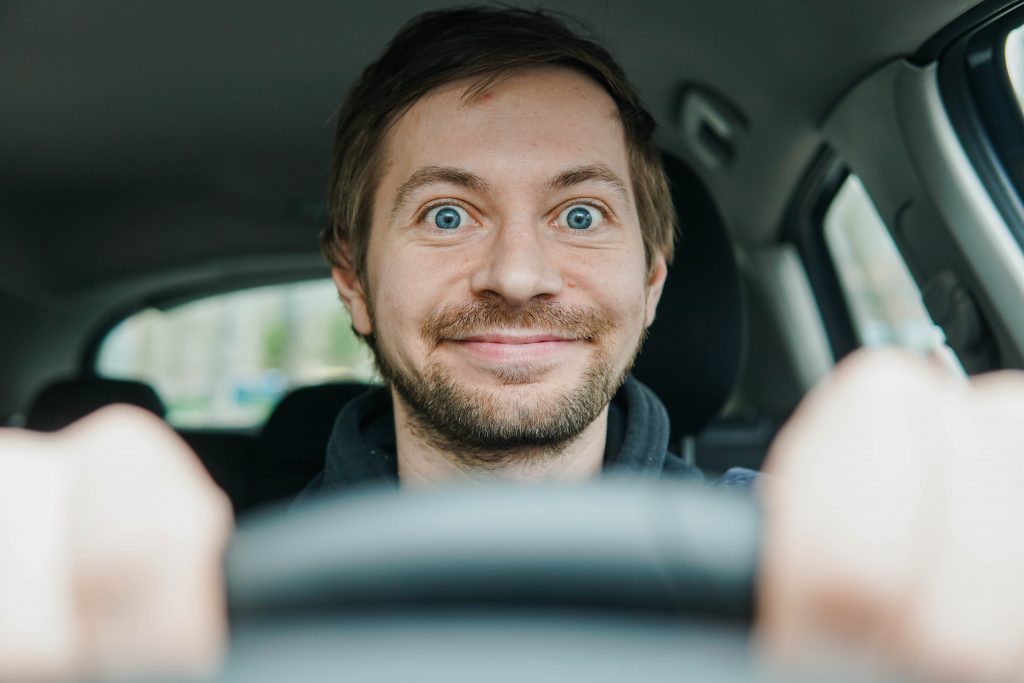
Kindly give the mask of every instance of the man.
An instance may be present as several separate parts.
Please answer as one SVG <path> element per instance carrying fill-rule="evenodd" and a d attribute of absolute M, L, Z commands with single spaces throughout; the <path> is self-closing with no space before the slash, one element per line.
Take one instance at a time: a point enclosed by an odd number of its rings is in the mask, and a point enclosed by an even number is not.
<path fill-rule="evenodd" d="M 399 481 L 407 486 L 471 480 L 587 479 L 609 469 L 659 476 L 698 477 L 699 472 L 668 451 L 668 418 L 656 396 L 627 375 L 656 309 L 673 249 L 674 215 L 650 117 L 611 55 L 546 14 L 521 10 L 479 8 L 427 13 L 406 26 L 348 94 L 339 112 L 328 198 L 330 222 L 322 241 L 341 298 L 350 312 L 355 330 L 369 342 L 389 388 L 360 397 L 343 412 L 330 443 L 325 470 L 306 490 L 306 496 L 362 484 Z"/>
<path fill-rule="evenodd" d="M 651 123 L 610 57 L 548 18 L 523 11 L 470 11 L 426 15 L 408 27 L 350 93 L 341 112 L 331 188 L 332 222 L 324 240 L 338 289 L 356 328 L 373 346 L 391 389 L 363 396 L 342 414 L 322 473 L 306 491 L 309 496 L 361 484 L 399 481 L 408 486 L 493 479 L 586 479 L 613 467 L 655 475 L 698 476 L 665 452 L 665 440 L 643 438 L 665 419 L 653 395 L 625 376 L 656 307 L 673 241 L 669 205 L 651 138 Z M 1024 500 L 1019 494 L 1024 477 L 1024 378 L 1005 372 L 967 384 L 918 359 L 885 353 L 856 356 L 806 399 L 774 444 L 764 485 L 765 549 L 759 584 L 759 635 L 774 654 L 865 653 L 932 675 L 1003 681 L 1023 676 L 1024 608 L 1017 584 L 1024 571 Z M 122 674 L 143 668 L 209 668 L 225 635 L 224 605 L 215 576 L 229 509 L 183 444 L 153 417 L 114 407 L 52 437 L 0 431 L 0 555 L 18 560 L 0 565 L 0 679 L 51 679 L 65 673 Z"/>
<path fill-rule="evenodd" d="M 356 331 L 370 343 L 389 388 L 365 395 L 342 412 L 328 449 L 325 469 L 306 490 L 304 497 L 384 481 L 409 486 L 488 480 L 589 479 L 611 468 L 655 476 L 699 477 L 667 450 L 666 415 L 655 397 L 627 374 L 654 315 L 673 251 L 673 209 L 653 138 L 653 122 L 611 55 L 545 14 L 520 10 L 464 9 L 424 14 L 404 27 L 350 91 L 339 110 L 323 249 Z M 763 636 L 776 653 L 833 651 L 833 640 L 862 654 L 866 650 L 930 673 L 992 677 L 1020 676 L 1024 637 L 1024 602 L 1008 601 L 1024 557 L 1001 546 L 998 539 L 1024 532 L 1018 493 L 1022 466 L 1013 446 L 1024 435 L 1013 419 L 1024 395 L 1021 378 L 1001 376 L 971 387 L 915 360 L 885 357 L 854 360 L 807 402 L 774 446 L 764 495 L 767 527 L 760 616 Z M 935 439 L 934 425 L 945 424 L 950 433 Z"/>

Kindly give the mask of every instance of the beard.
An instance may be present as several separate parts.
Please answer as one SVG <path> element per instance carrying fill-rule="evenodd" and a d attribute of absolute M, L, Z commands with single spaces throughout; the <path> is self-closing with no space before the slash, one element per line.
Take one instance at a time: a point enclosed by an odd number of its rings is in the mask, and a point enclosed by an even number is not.
<path fill-rule="evenodd" d="M 624 381 L 643 340 L 642 334 L 629 361 L 621 368 L 614 368 L 605 345 L 617 326 L 599 310 L 581 306 L 569 306 L 538 300 L 523 307 L 509 308 L 496 299 L 483 299 L 470 303 L 446 307 L 430 314 L 420 329 L 431 350 L 446 342 L 497 329 L 531 329 L 560 335 L 593 345 L 592 359 L 575 384 L 540 397 L 514 388 L 531 383 L 550 368 L 535 369 L 518 367 L 496 368 L 492 372 L 499 385 L 498 389 L 484 389 L 467 386 L 455 380 L 443 365 L 433 361 L 417 372 L 400 368 L 369 338 L 381 375 L 395 390 L 407 410 L 414 435 L 470 469 L 500 469 L 513 464 L 532 462 L 560 453 L 599 416 Z"/>

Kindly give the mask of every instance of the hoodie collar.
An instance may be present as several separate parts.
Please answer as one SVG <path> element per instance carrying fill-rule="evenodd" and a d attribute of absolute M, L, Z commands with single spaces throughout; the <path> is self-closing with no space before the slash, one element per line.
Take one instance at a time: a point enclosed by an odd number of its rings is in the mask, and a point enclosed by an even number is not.
<path fill-rule="evenodd" d="M 390 391 L 387 387 L 376 387 L 354 399 L 341 411 L 335 423 L 327 448 L 325 468 L 320 483 L 320 490 L 324 492 L 368 485 L 397 485 L 398 475 L 393 410 Z M 665 466 L 670 432 L 670 426 L 667 410 L 651 390 L 630 375 L 614 397 L 609 408 L 604 467 L 606 472 L 660 475 Z"/>

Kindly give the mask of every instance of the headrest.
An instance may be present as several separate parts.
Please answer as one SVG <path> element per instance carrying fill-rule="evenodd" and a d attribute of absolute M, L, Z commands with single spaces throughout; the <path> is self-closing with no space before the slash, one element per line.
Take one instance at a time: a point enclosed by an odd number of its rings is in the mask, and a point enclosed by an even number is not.
<path fill-rule="evenodd" d="M 679 160 L 666 155 L 663 159 L 681 229 L 673 262 L 649 337 L 636 363 L 633 374 L 652 389 L 666 405 L 672 421 L 672 443 L 678 444 L 683 436 L 697 434 L 719 414 L 732 389 L 739 369 L 744 333 L 743 302 L 738 271 L 731 241 L 719 212 L 704 184 L 694 172 Z"/>
<path fill-rule="evenodd" d="M 360 383 L 331 383 L 298 388 L 287 394 L 280 400 L 265 423 L 260 436 L 261 445 L 272 454 L 284 454 L 290 460 L 310 460 L 322 465 L 325 456 L 327 443 L 338 414 L 346 403 L 367 390 L 370 386 Z"/>
<path fill-rule="evenodd" d="M 143 408 L 162 418 L 167 410 L 156 391 L 149 385 L 138 381 L 111 379 L 95 377 L 74 377 L 55 381 L 44 388 L 31 403 L 26 416 L 25 428 L 46 432 L 59 430 L 77 420 L 105 406 L 117 403 L 125 403 Z"/>

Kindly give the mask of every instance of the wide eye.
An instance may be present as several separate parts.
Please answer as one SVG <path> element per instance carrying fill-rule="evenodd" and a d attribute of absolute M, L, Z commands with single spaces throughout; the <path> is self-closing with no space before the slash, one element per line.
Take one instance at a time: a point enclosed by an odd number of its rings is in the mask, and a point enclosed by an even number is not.
<path fill-rule="evenodd" d="M 574 230 L 586 230 L 600 225 L 604 218 L 601 212 L 594 207 L 582 204 L 578 204 L 567 207 L 559 216 L 559 222 Z"/>
<path fill-rule="evenodd" d="M 430 209 L 426 215 L 426 221 L 431 225 L 443 230 L 453 230 L 461 226 L 464 222 L 468 222 L 469 218 L 467 212 L 460 207 L 453 205 L 442 205 Z"/>

